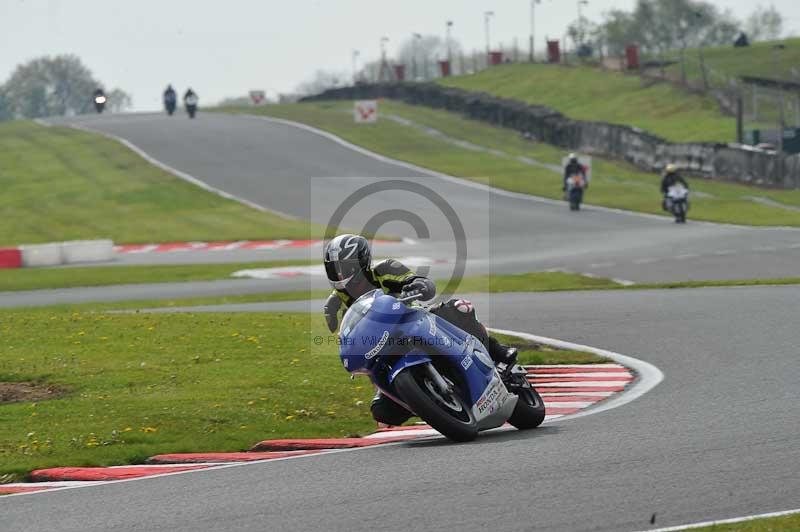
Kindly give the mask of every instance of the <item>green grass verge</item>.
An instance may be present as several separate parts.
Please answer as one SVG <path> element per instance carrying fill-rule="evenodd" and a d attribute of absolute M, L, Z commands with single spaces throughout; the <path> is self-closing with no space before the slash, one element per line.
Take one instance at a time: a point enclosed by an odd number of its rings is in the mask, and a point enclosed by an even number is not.
<path fill-rule="evenodd" d="M 795 532 L 800 531 L 800 512 L 790 515 L 770 518 L 756 519 L 745 522 L 715 525 L 697 528 L 690 528 L 694 532 Z"/>
<path fill-rule="evenodd" d="M 375 124 L 353 124 L 350 102 L 329 102 L 288 105 L 274 105 L 255 108 L 221 109 L 221 111 L 262 114 L 302 122 L 336 134 L 349 141 L 381 154 L 452 175 L 504 189 L 556 199 L 562 199 L 561 177 L 548 169 L 528 165 L 513 158 L 524 155 L 551 164 L 560 164 L 564 151 L 548 145 L 528 142 L 515 132 L 466 119 L 456 114 L 388 101 L 381 101 L 381 112 L 396 115 L 439 130 L 454 138 L 505 152 L 507 157 L 465 149 L 425 133 L 418 128 L 383 119 Z M 769 190 L 737 184 L 692 180 L 691 187 L 698 193 L 693 197 L 690 218 L 707 221 L 765 226 L 800 226 L 800 212 L 754 202 L 747 197 L 758 196 L 792 207 L 800 207 L 800 191 Z M 642 172 L 627 164 L 595 157 L 593 163 L 593 183 L 586 197 L 588 203 L 616 208 L 662 215 L 659 176 Z"/>
<path fill-rule="evenodd" d="M 0 381 L 32 381 L 54 385 L 69 390 L 63 398 L 45 401 L 0 404 L 0 480 L 19 480 L 31 469 L 54 466 L 112 465 L 142 462 L 150 456 L 159 453 L 245 450 L 262 439 L 284 437 L 336 437 L 368 433 L 375 427 L 368 410 L 373 388 L 366 379 L 351 381 L 341 366 L 334 342 L 315 345 L 314 336 L 329 337 L 320 315 L 281 313 L 191 314 L 110 314 L 45 310 L 0 312 L 0 339 L 4 356 L 0 361 Z M 572 362 L 580 359 L 576 353 L 546 350 L 542 360 Z M 522 341 L 525 360 L 532 360 L 540 346 Z"/>
<path fill-rule="evenodd" d="M 97 135 L 60 127 L 44 127 L 30 122 L 16 121 L 0 124 L 0 213 L 0 246 L 80 239 L 110 238 L 120 243 L 209 240 L 272 239 L 306 239 L 311 236 L 309 224 L 257 211 L 198 188 L 160 170 L 120 144 Z"/>
<path fill-rule="evenodd" d="M 239 270 L 280 267 L 298 265 L 319 264 L 317 260 L 286 260 L 278 261 L 213 264 L 155 265 L 108 266 L 64 268 L 12 269 L 0 270 L 0 291 L 11 291 L 76 287 L 106 286 L 111 285 L 198 281 L 224 279 L 230 279 L 231 274 Z"/>
<path fill-rule="evenodd" d="M 665 83 L 645 84 L 639 77 L 585 66 L 572 66 L 515 64 L 494 67 L 474 75 L 453 77 L 440 80 L 441 84 L 473 91 L 485 92 L 502 97 L 550 107 L 573 119 L 604 122 L 635 126 L 674 142 L 720 141 L 727 142 L 735 140 L 736 128 L 735 120 L 722 114 L 717 103 L 712 98 L 693 94 Z"/>
<path fill-rule="evenodd" d="M 558 272 L 534 272 L 521 274 L 467 277 L 461 281 L 456 293 L 504 292 L 559 291 L 616 288 L 621 286 L 608 279 L 591 278 L 577 274 L 570 274 Z M 46 308 L 65 310 L 71 309 L 104 311 L 109 310 L 134 310 L 141 309 L 217 305 L 307 300 L 312 299 L 324 299 L 330 294 L 330 290 L 320 290 L 258 293 L 241 295 L 127 301 L 103 303 L 85 303 L 74 305 L 63 304 Z M 445 288 L 447 281 L 438 280 L 436 283 L 439 293 Z"/>
<path fill-rule="evenodd" d="M 243 450 L 267 437 L 343 436 L 368 432 L 374 425 L 367 409 L 373 388 L 365 380 L 351 381 L 339 363 L 335 346 L 314 346 L 313 336 L 327 334 L 323 319 L 305 314 L 173 314 L 167 315 L 106 314 L 35 311 L 1 313 L 3 358 L 0 362 L 0 381 L 42 381 L 71 390 L 65 398 L 37 403 L 0 404 L 0 474 L 20 475 L 34 468 L 61 465 L 105 465 L 143 462 L 150 455 L 166 452 Z"/>
<path fill-rule="evenodd" d="M 800 38 L 793 38 L 780 41 L 758 42 L 746 48 L 736 48 L 729 46 L 704 48 L 703 52 L 707 67 L 712 71 L 731 77 L 749 76 L 796 81 L 790 71 L 800 63 Z M 699 58 L 697 49 L 687 50 L 686 74 L 688 79 L 700 79 L 701 75 Z M 670 65 L 667 70 L 673 77 L 678 78 L 680 74 L 680 64 Z M 679 61 L 678 52 L 667 55 L 668 59 Z M 786 47 L 782 50 L 777 51 L 772 48 L 779 43 Z"/>
<path fill-rule="evenodd" d="M 463 280 L 454 294 L 481 293 L 570 291 L 585 290 L 631 290 L 654 289 L 677 289 L 719 287 L 800 285 L 800 277 L 693 281 L 657 283 L 646 283 L 624 286 L 609 279 L 556 272 L 531 272 L 529 273 L 468 277 Z M 321 290 L 258 293 L 239 295 L 194 297 L 190 298 L 169 298 L 153 300 L 137 300 L 102 303 L 62 304 L 46 307 L 53 310 L 91 310 L 95 311 L 118 310 L 133 310 L 159 308 L 295 301 L 327 298 L 330 290 Z M 445 287 L 446 281 L 439 280 L 435 282 L 440 293 Z"/>

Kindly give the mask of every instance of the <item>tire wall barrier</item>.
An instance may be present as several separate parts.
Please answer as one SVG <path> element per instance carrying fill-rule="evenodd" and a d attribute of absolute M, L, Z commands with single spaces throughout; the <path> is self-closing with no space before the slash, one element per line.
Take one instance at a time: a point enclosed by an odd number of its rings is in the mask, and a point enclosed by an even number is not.
<path fill-rule="evenodd" d="M 673 163 L 693 174 L 708 178 L 784 188 L 792 188 L 800 185 L 800 155 L 778 158 L 774 153 L 736 144 L 712 143 L 672 143 L 635 127 L 605 123 L 573 120 L 550 108 L 501 98 L 485 93 L 468 92 L 462 89 L 445 87 L 434 83 L 398 83 L 367 84 L 328 90 L 318 95 L 305 98 L 300 101 L 350 100 L 388 98 L 418 105 L 460 113 L 466 117 L 524 133 L 540 141 L 570 150 L 599 154 L 626 161 L 643 170 L 655 172 L 662 170 L 667 163 Z"/>
<path fill-rule="evenodd" d="M 104 262 L 113 260 L 115 255 L 113 241 L 109 240 L 84 240 L 53 243 L 22 245 L 17 248 L 0 248 L 0 268 L 38 267 L 57 266 L 67 264 L 98 262 Z"/>
<path fill-rule="evenodd" d="M 23 245 L 19 248 L 22 255 L 22 266 L 27 267 L 33 267 L 56 266 L 62 264 L 63 260 L 61 247 L 61 243 L 50 243 L 46 244 Z"/>
<path fill-rule="evenodd" d="M 61 244 L 61 250 L 63 258 L 65 264 L 81 263 L 86 262 L 99 262 L 112 260 L 114 256 L 113 243 L 111 240 L 85 240 L 81 241 L 75 241 L 65 242 Z"/>

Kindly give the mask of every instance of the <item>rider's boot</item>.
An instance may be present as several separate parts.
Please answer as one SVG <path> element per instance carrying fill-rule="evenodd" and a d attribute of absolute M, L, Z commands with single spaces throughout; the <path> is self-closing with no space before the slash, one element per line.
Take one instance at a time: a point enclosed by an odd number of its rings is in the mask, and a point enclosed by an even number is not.
<path fill-rule="evenodd" d="M 486 346 L 490 356 L 496 364 L 503 364 L 507 367 L 513 366 L 516 362 L 518 353 L 516 348 L 503 345 L 495 338 L 489 335 Z"/>
<path fill-rule="evenodd" d="M 378 423 L 380 428 L 384 428 L 388 426 L 400 426 L 412 416 L 412 413 L 407 410 L 384 395 L 378 390 L 371 404 L 371 412 L 374 418 Z"/>

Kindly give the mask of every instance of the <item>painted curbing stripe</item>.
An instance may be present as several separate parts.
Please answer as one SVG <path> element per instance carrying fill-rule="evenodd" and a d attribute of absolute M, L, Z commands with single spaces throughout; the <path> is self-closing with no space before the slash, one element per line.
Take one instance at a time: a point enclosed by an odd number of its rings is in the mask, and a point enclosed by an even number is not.
<path fill-rule="evenodd" d="M 529 379 L 529 381 L 534 381 L 537 389 L 542 388 L 552 388 L 556 387 L 563 388 L 569 388 L 573 387 L 582 388 L 595 388 L 599 391 L 619 391 L 618 388 L 623 387 L 623 388 L 631 382 L 630 380 L 621 380 L 617 379 L 610 381 L 593 380 L 572 381 L 563 382 L 546 379 L 545 382 L 535 382 L 538 379 Z"/>
<path fill-rule="evenodd" d="M 364 438 L 328 438 L 306 439 L 285 439 L 265 440 L 254 445 L 251 450 L 254 451 L 276 451 L 299 450 L 323 450 L 368 447 L 380 444 L 386 441 L 402 442 L 414 438 L 414 435 L 402 434 L 392 434 L 384 440 L 378 442 Z"/>
<path fill-rule="evenodd" d="M 580 373 L 576 372 L 570 373 L 542 373 L 537 371 L 533 371 L 528 373 L 527 377 L 530 379 L 535 378 L 547 379 L 548 378 L 556 379 L 561 378 L 582 378 L 586 380 L 589 380 L 597 378 L 610 378 L 618 380 L 624 380 L 635 377 L 629 372 L 594 372 Z"/>
<path fill-rule="evenodd" d="M 702 522 L 663 528 L 642 530 L 641 532 L 676 532 L 685 530 L 739 523 L 756 520 L 794 515 L 800 513 L 800 508 L 797 509 L 759 514 L 727 519 Z"/>
<path fill-rule="evenodd" d="M 546 407 L 546 411 L 551 411 L 556 408 L 575 408 L 580 409 L 585 408 L 592 405 L 598 401 L 546 401 L 545 399 L 544 403 Z"/>
<path fill-rule="evenodd" d="M 575 387 L 547 386 L 537 385 L 536 388 L 540 393 L 557 392 L 571 393 L 580 392 L 621 392 L 625 390 L 625 386 L 605 386 L 583 387 Z"/>
<path fill-rule="evenodd" d="M 162 465 L 194 463 L 201 463 L 205 464 L 210 462 L 219 463 L 241 462 L 252 461 L 268 460 L 303 454 L 315 454 L 323 451 L 311 450 L 304 451 L 260 452 L 238 452 L 216 453 L 179 453 L 155 455 L 151 457 L 147 460 L 148 464 Z"/>
<path fill-rule="evenodd" d="M 664 375 L 658 367 L 645 361 L 611 351 L 557 339 L 513 331 L 493 328 L 492 331 L 502 334 L 514 335 L 534 342 L 541 343 L 564 349 L 584 351 L 608 358 L 634 370 L 638 377 L 625 389 L 625 393 L 612 396 L 596 405 L 566 417 L 566 419 L 573 419 L 606 411 L 625 405 L 639 398 L 654 388 L 664 379 Z M 584 391 L 623 391 L 621 390 L 595 390 L 589 389 Z M 549 391 L 570 391 L 569 389 L 563 388 L 558 390 L 553 389 Z"/>
<path fill-rule="evenodd" d="M 47 481 L 71 480 L 76 481 L 97 481 L 118 480 L 149 476 L 172 472 L 206 469 L 212 465 L 206 464 L 175 466 L 171 465 L 157 466 L 125 466 L 103 467 L 64 467 L 34 470 L 30 475 L 32 482 Z"/>
<path fill-rule="evenodd" d="M 528 373 L 543 374 L 552 374 L 556 375 L 573 373 L 582 376 L 589 374 L 609 375 L 624 374 L 630 374 L 630 370 L 626 368 L 585 368 L 573 367 L 561 369 L 559 368 L 549 368 L 528 366 L 527 369 Z"/>
<path fill-rule="evenodd" d="M 0 485 L 0 495 L 16 495 L 33 493 L 45 491 L 53 489 L 49 487 L 41 487 L 34 484 L 29 484 L 26 486 L 18 486 L 14 487 L 10 486 Z"/>
<path fill-rule="evenodd" d="M 573 395 L 551 394 L 540 394 L 546 404 L 558 402 L 579 402 L 594 403 L 604 399 L 608 396 Z"/>
<path fill-rule="evenodd" d="M 597 391 L 589 392 L 581 392 L 573 390 L 565 392 L 552 392 L 546 391 L 540 392 L 540 396 L 544 398 L 551 397 L 574 396 L 578 397 L 597 398 L 603 399 L 612 396 L 617 392 L 601 392 Z"/>
<path fill-rule="evenodd" d="M 549 412 L 549 415 L 566 415 L 573 414 L 582 410 L 584 408 L 576 407 L 548 407 L 545 412 Z"/>
<path fill-rule="evenodd" d="M 543 369 L 595 369 L 612 370 L 618 369 L 628 371 L 631 369 L 619 364 L 612 364 L 608 363 L 606 364 L 569 364 L 559 365 L 555 364 L 530 366 L 528 367 L 534 367 L 538 370 Z M 579 344 L 571 344 L 576 346 Z"/>
<path fill-rule="evenodd" d="M 602 377 L 559 377 L 548 376 L 544 377 L 528 377 L 529 382 L 538 384 L 557 383 L 565 385 L 571 385 L 568 383 L 581 383 L 585 385 L 590 385 L 594 383 L 620 383 L 624 384 L 632 380 L 633 376 L 622 377 L 624 376 Z"/>

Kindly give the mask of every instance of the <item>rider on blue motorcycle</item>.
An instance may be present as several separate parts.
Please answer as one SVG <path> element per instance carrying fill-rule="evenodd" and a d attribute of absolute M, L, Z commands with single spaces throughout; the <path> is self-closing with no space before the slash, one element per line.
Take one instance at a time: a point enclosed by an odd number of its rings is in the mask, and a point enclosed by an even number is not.
<path fill-rule="evenodd" d="M 388 259 L 372 266 L 371 251 L 367 239 L 359 235 L 345 234 L 334 238 L 326 244 L 323 255 L 326 274 L 334 290 L 328 298 L 323 310 L 330 332 L 336 332 L 339 323 L 338 314 L 343 306 L 345 310 L 362 295 L 377 288 L 382 289 L 385 293 L 404 297 L 419 294 L 423 302 L 435 297 L 436 287 L 430 279 L 417 275 L 399 261 Z M 516 349 L 502 345 L 496 338 L 490 336 L 483 325 L 477 319 L 472 304 L 465 300 L 450 300 L 431 307 L 429 311 L 450 322 L 475 337 L 483 343 L 495 363 L 514 364 L 517 353 Z M 397 426 L 405 422 L 413 414 L 379 392 L 371 404 L 372 416 L 380 423 Z"/>

